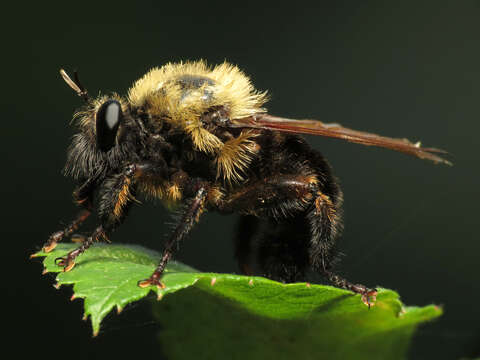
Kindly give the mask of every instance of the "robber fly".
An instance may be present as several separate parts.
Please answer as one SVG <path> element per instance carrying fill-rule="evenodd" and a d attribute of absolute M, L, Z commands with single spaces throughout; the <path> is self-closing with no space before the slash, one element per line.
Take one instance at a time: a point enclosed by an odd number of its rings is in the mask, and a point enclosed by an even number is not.
<path fill-rule="evenodd" d="M 181 209 L 182 215 L 170 238 L 166 241 L 160 263 L 150 277 L 137 283 L 142 287 L 156 286 L 163 289 L 162 274 L 178 245 L 187 235 L 203 213 L 213 210 L 222 214 L 240 213 L 240 225 L 235 241 L 237 259 L 242 273 L 252 274 L 254 267 L 266 277 L 285 282 L 303 281 L 309 268 L 320 273 L 334 285 L 362 295 L 362 301 L 369 306 L 375 301 L 376 290 L 350 282 L 334 273 L 333 266 L 339 257 L 335 245 L 342 228 L 342 192 L 329 164 L 319 152 L 311 148 L 299 134 L 310 134 L 337 138 L 364 145 L 384 147 L 438 163 L 450 163 L 439 156 L 443 151 L 433 148 L 424 148 L 405 139 L 394 139 L 311 120 L 293 120 L 269 115 L 263 106 L 268 99 L 266 93 L 255 90 L 247 76 L 235 66 L 225 63 L 211 68 L 203 61 L 180 63 L 172 63 L 153 69 L 136 82 L 125 97 L 115 94 L 91 98 L 80 82 L 76 72 L 73 80 L 61 69 L 61 74 L 69 86 L 85 100 L 85 105 L 74 115 L 79 131 L 74 137 L 68 152 L 65 173 L 77 180 L 78 186 L 74 192 L 75 202 L 84 209 L 66 228 L 51 235 L 42 249 L 46 252 L 53 250 L 59 241 L 72 235 L 95 209 L 98 215 L 98 227 L 88 236 L 82 237 L 82 245 L 55 261 L 66 272 L 74 267 L 76 259 L 95 242 L 109 237 L 122 222 L 138 194 L 160 199 L 167 204 Z"/>

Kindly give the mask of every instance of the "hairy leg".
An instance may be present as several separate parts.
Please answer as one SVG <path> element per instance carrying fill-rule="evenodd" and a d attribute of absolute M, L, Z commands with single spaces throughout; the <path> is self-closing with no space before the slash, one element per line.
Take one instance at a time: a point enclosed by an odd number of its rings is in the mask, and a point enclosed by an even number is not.
<path fill-rule="evenodd" d="M 86 209 L 81 211 L 73 221 L 62 230 L 52 233 L 49 238 L 43 247 L 42 250 L 47 253 L 52 251 L 63 238 L 72 235 L 73 232 L 77 230 L 80 226 L 90 215 L 91 211 Z"/>
<path fill-rule="evenodd" d="M 62 267 L 64 272 L 70 271 L 75 265 L 75 260 L 78 256 L 84 252 L 95 242 L 106 238 L 105 232 L 102 226 L 98 226 L 92 234 L 92 235 L 88 237 L 83 241 L 82 245 L 72 251 L 69 252 L 66 256 L 57 258 L 55 260 L 55 265 Z"/>
<path fill-rule="evenodd" d="M 310 267 L 319 272 L 335 285 L 352 291 L 361 294 L 364 302 L 370 307 L 370 299 L 375 297 L 376 291 L 359 284 L 353 284 L 331 271 L 336 259 L 335 242 L 342 228 L 339 206 L 327 195 L 322 192 L 316 176 L 286 175 L 282 174 L 249 185 L 226 198 L 218 206 L 221 211 L 235 211 L 268 219 L 269 223 L 263 234 L 259 251 L 259 262 L 267 277 L 286 282 L 291 282 L 304 280 L 306 269 Z"/>
<path fill-rule="evenodd" d="M 244 215 L 251 215 L 263 218 L 276 218 L 280 219 L 296 213 L 306 208 L 312 199 L 312 192 L 316 190 L 318 181 L 316 176 L 292 175 L 279 174 L 268 178 L 250 183 L 231 193 L 226 197 L 221 199 L 215 204 L 218 210 L 223 213 L 230 213 L 237 212 Z"/>
<path fill-rule="evenodd" d="M 57 265 L 63 267 L 64 271 L 69 271 L 74 267 L 76 258 L 84 252 L 96 241 L 103 239 L 108 239 L 108 235 L 117 227 L 122 223 L 131 204 L 134 199 L 132 192 L 134 191 L 136 178 L 150 169 L 155 169 L 147 164 L 130 164 L 124 168 L 123 172 L 111 176 L 104 180 L 99 189 L 99 198 L 98 213 L 101 223 L 89 237 L 81 238 L 82 243 L 79 247 L 71 251 L 66 256 L 55 259 Z"/>
<path fill-rule="evenodd" d="M 207 188 L 204 186 L 200 186 L 196 193 L 195 197 L 187 205 L 179 223 L 175 229 L 172 235 L 165 245 L 165 248 L 160 262 L 155 270 L 148 279 L 140 281 L 137 285 L 141 287 L 156 286 L 163 289 L 166 286 L 160 280 L 164 270 L 168 262 L 171 258 L 178 245 L 188 234 L 198 220 L 204 209 L 205 202 L 207 198 L 208 194 Z"/>
<path fill-rule="evenodd" d="M 335 239 L 342 230 L 342 226 L 338 207 L 334 204 L 328 196 L 318 191 L 314 203 L 308 211 L 307 218 L 309 221 L 311 236 L 309 251 L 309 255 L 310 263 L 313 268 L 324 276 L 335 286 L 349 290 L 362 295 L 362 300 L 369 308 L 375 301 L 377 291 L 360 284 L 354 284 L 342 277 L 332 271 L 337 259 L 337 252 L 335 246 Z"/>
<path fill-rule="evenodd" d="M 242 218 L 236 239 L 236 255 L 242 270 L 248 273 L 250 257 L 252 250 L 252 242 L 255 238 L 258 249 L 256 249 L 257 261 L 263 275 L 276 280 L 287 282 L 299 281 L 304 279 L 306 269 L 309 265 L 309 261 L 307 247 L 309 239 L 309 235 L 300 224 L 306 224 L 307 220 L 301 214 L 312 204 L 313 194 L 318 186 L 317 176 L 293 174 L 279 174 L 259 181 L 253 182 L 224 198 L 217 205 L 221 212 L 239 212 L 247 215 Z"/>

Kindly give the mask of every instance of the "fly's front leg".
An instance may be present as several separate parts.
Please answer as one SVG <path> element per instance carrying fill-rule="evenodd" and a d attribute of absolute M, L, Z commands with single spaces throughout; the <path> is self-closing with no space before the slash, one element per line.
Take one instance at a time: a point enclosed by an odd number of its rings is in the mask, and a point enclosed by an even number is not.
<path fill-rule="evenodd" d="M 80 206 L 84 207 L 84 210 L 81 211 L 73 221 L 62 230 L 53 233 L 49 238 L 43 247 L 42 250 L 47 253 L 52 251 L 62 239 L 69 236 L 80 227 L 85 220 L 90 216 L 92 207 L 92 202 L 95 179 L 89 179 L 73 193 L 74 201 Z"/>
<path fill-rule="evenodd" d="M 69 252 L 66 256 L 55 259 L 57 265 L 63 267 L 64 271 L 69 271 L 74 267 L 76 258 L 90 247 L 95 242 L 101 240 L 108 240 L 108 236 L 122 223 L 132 202 L 135 201 L 134 195 L 137 179 L 143 176 L 147 176 L 156 177 L 164 175 L 162 167 L 151 163 L 134 163 L 126 166 L 121 173 L 110 176 L 105 179 L 101 185 L 99 190 L 98 213 L 101 223 L 90 236 L 82 239 L 82 245 L 75 249 Z"/>
<path fill-rule="evenodd" d="M 79 213 L 75 219 L 63 230 L 58 231 L 52 234 L 47 241 L 43 247 L 42 250 L 47 253 L 52 251 L 63 238 L 71 235 L 74 231 L 78 229 L 83 222 L 91 215 L 91 211 L 85 209 Z"/>
<path fill-rule="evenodd" d="M 203 185 L 200 185 L 193 198 L 186 207 L 182 217 L 174 232 L 166 244 L 161 260 L 156 269 L 148 279 L 140 281 L 137 285 L 141 287 L 156 286 L 163 289 L 165 286 L 160 280 L 163 273 L 168 262 L 171 258 L 175 249 L 178 245 L 188 234 L 196 222 L 198 222 L 200 215 L 203 213 L 205 204 L 208 194 L 207 187 Z"/>
<path fill-rule="evenodd" d="M 99 189 L 98 213 L 101 223 L 94 231 L 91 235 L 82 239 L 82 244 L 77 248 L 69 252 L 66 256 L 55 259 L 57 265 L 63 267 L 63 271 L 69 271 L 74 267 L 76 258 L 90 247 L 95 242 L 101 240 L 107 240 L 110 233 L 124 220 L 127 210 L 134 199 L 132 193 L 134 190 L 135 179 L 144 167 L 136 164 L 130 164 L 119 174 L 113 175 L 104 180 Z"/>
<path fill-rule="evenodd" d="M 78 256 L 84 252 L 95 242 L 102 239 L 106 239 L 106 234 L 102 226 L 99 226 L 93 233 L 92 235 L 88 237 L 83 241 L 82 245 L 72 251 L 69 252 L 66 256 L 57 258 L 55 260 L 55 265 L 62 267 L 64 272 L 70 271 L 75 265 L 75 260 Z"/>

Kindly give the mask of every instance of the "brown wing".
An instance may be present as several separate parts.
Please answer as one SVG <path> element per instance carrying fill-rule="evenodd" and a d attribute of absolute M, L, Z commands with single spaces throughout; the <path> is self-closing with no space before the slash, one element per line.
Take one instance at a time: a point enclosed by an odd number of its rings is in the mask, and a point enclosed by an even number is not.
<path fill-rule="evenodd" d="M 336 138 L 346 140 L 350 142 L 357 143 L 369 146 L 375 146 L 382 147 L 412 155 L 422 159 L 430 160 L 436 163 L 443 163 L 449 165 L 453 165 L 449 161 L 444 159 L 436 154 L 447 154 L 447 152 L 436 148 L 422 148 L 420 142 L 413 143 L 406 139 L 401 139 L 385 137 L 376 134 L 358 131 L 346 128 L 334 123 L 324 123 L 314 120 L 300 120 L 283 118 L 274 116 L 267 114 L 259 114 L 245 118 L 231 120 L 230 127 L 242 127 L 267 129 L 293 133 L 310 134 Z"/>

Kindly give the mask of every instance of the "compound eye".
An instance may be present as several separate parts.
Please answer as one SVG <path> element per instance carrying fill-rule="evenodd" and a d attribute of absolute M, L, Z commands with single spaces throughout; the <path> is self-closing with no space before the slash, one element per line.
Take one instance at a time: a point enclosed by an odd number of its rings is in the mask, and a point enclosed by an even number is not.
<path fill-rule="evenodd" d="M 123 116 L 121 106 L 119 102 L 115 100 L 108 100 L 99 107 L 96 116 L 96 129 L 97 143 L 100 149 L 105 152 L 111 149 L 115 144 L 116 135 Z"/>

